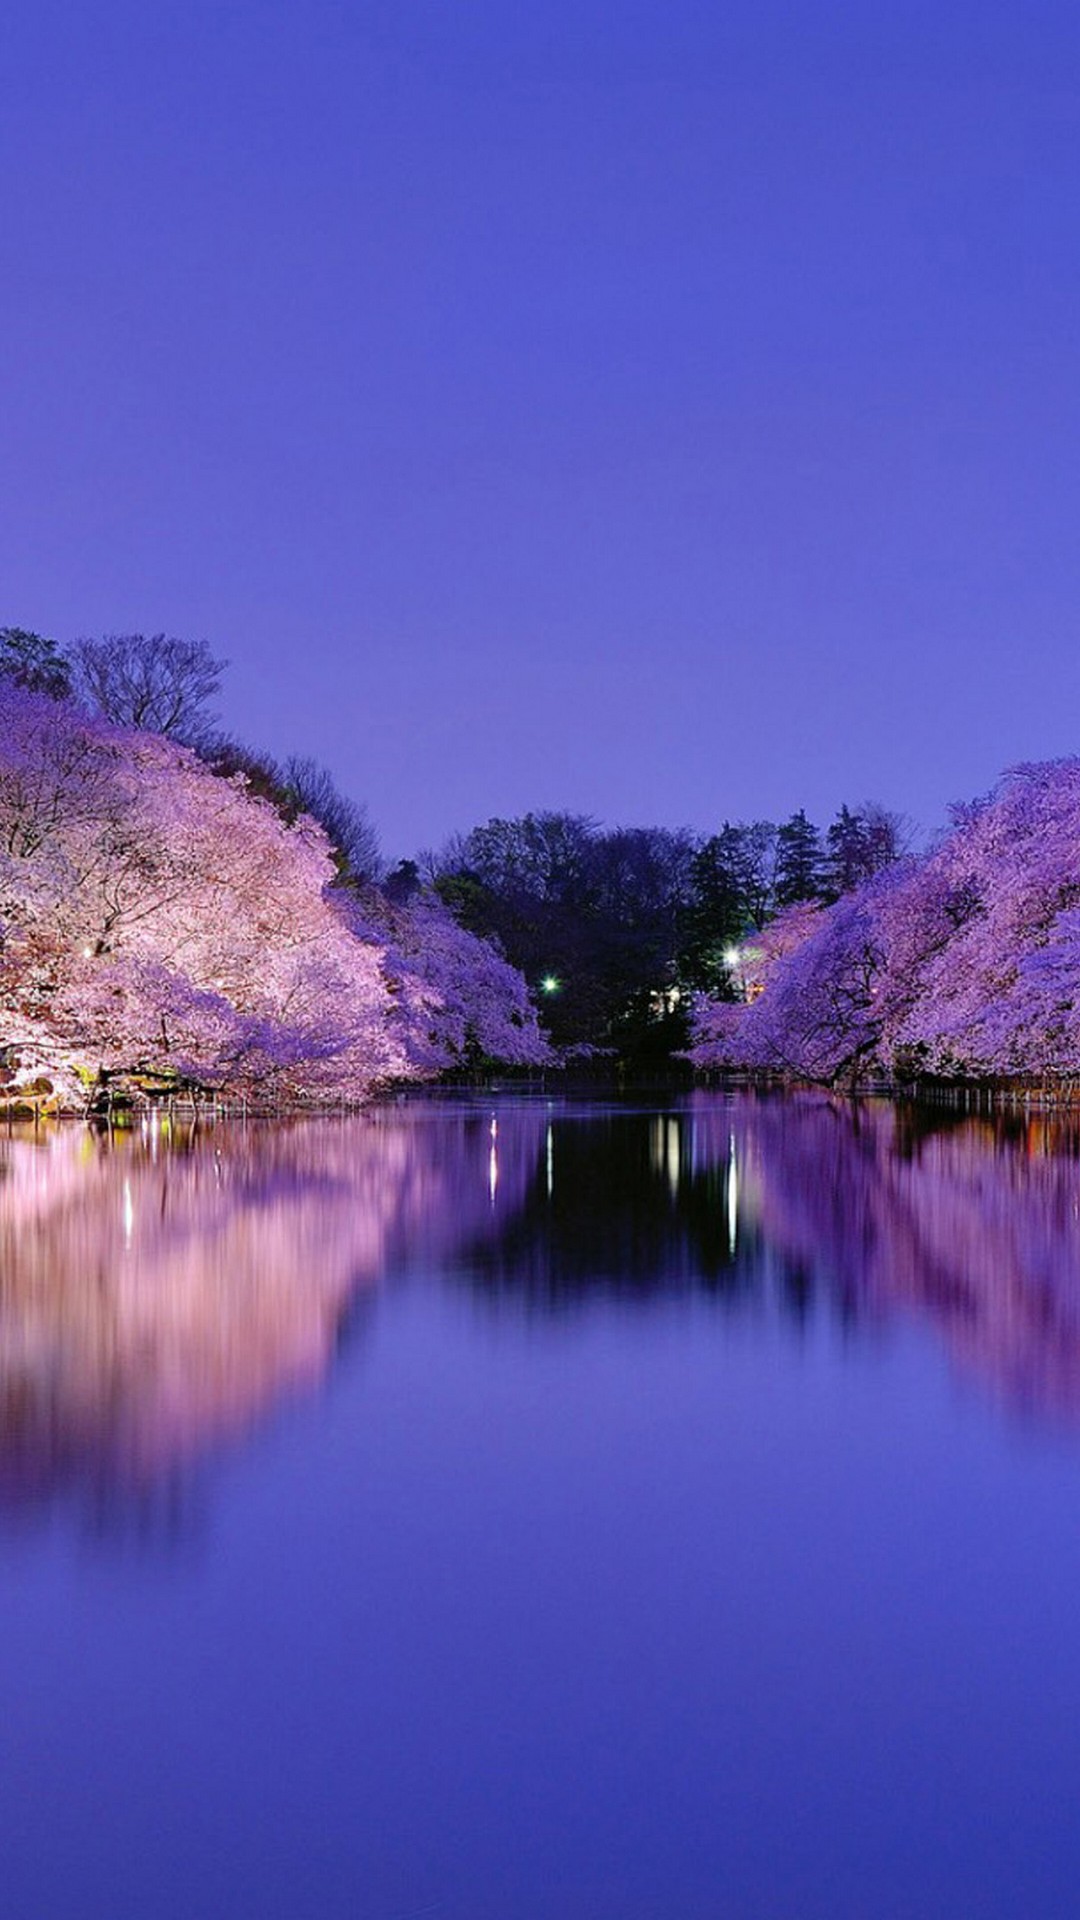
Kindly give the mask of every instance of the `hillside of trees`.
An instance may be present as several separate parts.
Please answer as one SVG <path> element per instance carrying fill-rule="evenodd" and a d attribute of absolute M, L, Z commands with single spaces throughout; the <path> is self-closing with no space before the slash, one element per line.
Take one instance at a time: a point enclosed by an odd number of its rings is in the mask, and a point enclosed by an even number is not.
<path fill-rule="evenodd" d="M 364 1098 L 375 1086 L 494 1061 L 537 1067 L 553 1058 L 522 977 L 494 947 L 459 925 L 432 889 L 396 904 L 377 885 L 377 850 L 365 816 L 307 761 L 276 767 L 215 734 L 207 709 L 222 669 L 201 647 L 138 635 L 83 645 L 72 658 L 34 634 L 7 629 L 0 645 L 0 1093 L 84 1107 L 106 1087 L 158 1092 L 184 1085 L 311 1103 Z"/>
<path fill-rule="evenodd" d="M 898 861 L 828 906 L 793 907 L 778 917 L 743 953 L 744 991 L 738 1002 L 702 1000 L 696 1009 L 691 1055 L 698 1066 L 751 1070 L 829 1084 L 885 1076 L 900 1083 L 928 1077 L 1066 1083 L 1080 1076 L 1080 758 L 1013 768 L 985 798 L 955 809 L 951 829 L 928 854 Z"/>
<path fill-rule="evenodd" d="M 160 635 L 108 635 L 65 649 L 31 630 L 0 628 L 0 830 L 3 834 L 2 966 L 6 1081 L 74 1100 L 79 1088 L 121 1077 L 233 1089 L 272 1088 L 291 1100 L 360 1097 L 375 1084 L 496 1063 L 531 1067 L 584 1058 L 650 1067 L 686 1048 L 697 998 L 734 1001 L 743 990 L 741 945 L 799 902 L 829 904 L 896 860 L 905 845 L 903 824 L 879 806 L 844 807 L 823 835 L 801 811 L 785 822 L 726 823 L 711 836 L 656 827 L 604 827 L 580 814 L 545 812 L 488 823 L 386 873 L 365 807 L 343 794 L 325 768 L 297 755 L 279 763 L 222 732 L 213 709 L 225 666 L 203 644 Z"/>
<path fill-rule="evenodd" d="M 932 1077 L 1069 1079 L 1080 1074 L 1080 759 L 1016 768 L 986 798 L 955 810 L 951 828 L 928 852 L 913 854 L 905 822 L 879 805 L 843 806 L 823 832 L 801 810 L 783 822 L 725 822 L 711 835 L 659 827 L 606 827 L 578 813 L 546 811 L 490 821 L 387 872 L 367 813 L 312 759 L 273 760 L 223 733 L 212 711 L 224 667 L 203 645 L 160 636 L 112 635 L 65 650 L 34 632 L 9 627 L 0 635 L 0 1089 L 84 1106 L 102 1086 L 220 1089 L 315 1103 L 364 1097 L 376 1085 L 504 1065 L 528 1069 L 585 1061 L 647 1070 L 684 1056 L 699 1068 L 777 1075 L 825 1084 Z"/>

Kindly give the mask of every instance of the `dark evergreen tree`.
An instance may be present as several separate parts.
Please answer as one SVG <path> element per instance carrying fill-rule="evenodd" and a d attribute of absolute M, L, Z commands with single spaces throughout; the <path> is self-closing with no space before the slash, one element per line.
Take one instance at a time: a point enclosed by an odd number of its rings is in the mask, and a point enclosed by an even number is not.
<path fill-rule="evenodd" d="M 903 820 L 877 803 L 868 802 L 855 811 L 843 805 L 827 831 L 824 887 L 826 898 L 835 899 L 863 884 L 875 874 L 898 858 L 903 849 L 906 835 Z"/>
<path fill-rule="evenodd" d="M 823 897 L 825 882 L 825 863 L 820 834 L 802 808 L 777 829 L 774 897 L 777 908 Z"/>
<path fill-rule="evenodd" d="M 853 811 L 845 804 L 841 808 L 826 832 L 827 857 L 826 866 L 826 884 L 831 897 L 838 897 L 854 888 L 866 875 L 866 837 L 864 820 L 861 814 Z"/>
<path fill-rule="evenodd" d="M 32 631 L 10 626 L 0 629 L 0 680 L 57 699 L 68 698 L 72 687 L 72 667 L 67 655 L 55 641 Z"/>
<path fill-rule="evenodd" d="M 776 829 L 768 822 L 735 825 L 726 822 L 720 831 L 699 845 L 693 857 L 691 872 L 691 900 L 684 918 L 679 959 L 679 979 L 685 988 L 724 997 L 734 993 L 730 955 L 748 933 L 763 925 L 769 914 Z"/>

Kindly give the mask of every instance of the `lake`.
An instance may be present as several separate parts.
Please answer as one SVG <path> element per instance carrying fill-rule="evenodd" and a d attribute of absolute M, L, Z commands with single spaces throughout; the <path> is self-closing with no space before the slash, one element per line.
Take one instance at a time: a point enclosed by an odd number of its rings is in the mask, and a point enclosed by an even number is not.
<path fill-rule="evenodd" d="M 160 1120 L 110 1142 L 75 1127 L 0 1135 L 0 1883 L 11 1920 L 702 1920 L 1075 1915 L 1080 1892 L 1080 1122 L 1014 1115 L 995 1120 L 874 1102 L 697 1093 L 660 1105 L 481 1096 L 388 1102 L 360 1118 L 192 1130 Z"/>

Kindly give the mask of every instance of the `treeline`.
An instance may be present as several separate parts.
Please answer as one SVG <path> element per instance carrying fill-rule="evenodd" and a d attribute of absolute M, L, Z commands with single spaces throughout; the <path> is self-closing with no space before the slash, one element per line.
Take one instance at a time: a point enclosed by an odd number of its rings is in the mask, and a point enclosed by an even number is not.
<path fill-rule="evenodd" d="M 730 1000 L 742 993 L 742 946 L 781 911 L 797 903 L 834 901 L 899 859 L 909 838 L 904 821 L 877 804 L 843 808 L 822 833 L 801 810 L 783 822 L 726 823 L 711 836 L 657 827 L 603 828 L 587 816 L 549 811 L 490 821 L 419 861 L 403 863 L 388 880 L 390 890 L 404 896 L 428 881 L 465 927 L 496 942 L 537 994 L 545 1024 L 559 1046 L 592 1047 L 633 1059 L 663 1057 L 688 1044 L 690 1010 L 699 994 Z"/>
<path fill-rule="evenodd" d="M 162 635 L 107 635 L 64 648 L 34 631 L 0 628 L 0 829 L 8 843 L 2 874 L 4 1006 L 29 1024 L 8 1066 L 23 1076 L 82 1073 L 178 1075 L 223 1087 L 276 1079 L 294 1098 L 360 1091 L 376 1080 L 503 1061 L 524 1065 L 586 1055 L 657 1064 L 688 1047 L 698 1004 L 737 1003 L 747 994 L 752 956 L 797 914 L 847 899 L 899 861 L 910 839 L 905 822 L 879 805 L 844 806 L 822 830 L 800 810 L 784 821 L 726 822 L 711 835 L 657 827 L 603 827 L 584 815 L 550 811 L 491 821 L 387 872 L 367 813 L 315 761 L 295 755 L 279 762 L 223 732 L 214 710 L 225 666 L 204 644 Z M 244 836 L 282 883 L 269 888 L 277 914 L 260 914 L 250 873 L 240 871 Z M 198 915 L 222 929 L 232 916 L 236 950 L 226 963 L 194 934 Z M 26 819 L 34 776 L 53 813 L 44 841 Z M 342 983 L 375 956 L 357 1005 Z M 215 859 L 223 877 L 211 902 L 201 890 Z M 186 871 L 177 872 L 177 849 L 186 833 Z M 227 847 L 215 818 L 240 840 Z"/>
<path fill-rule="evenodd" d="M 377 1085 L 495 1061 L 537 1066 L 552 1059 L 522 977 L 491 945 L 462 927 L 431 888 L 395 902 L 374 881 L 374 842 L 364 817 L 310 761 L 275 765 L 220 737 L 207 710 L 222 669 L 202 647 L 161 637 L 123 636 L 85 643 L 70 656 L 33 633 L 0 631 L 0 1091 L 7 1100 L 46 1099 L 62 1107 L 86 1106 L 105 1093 L 164 1093 L 181 1086 L 313 1102 L 361 1099 Z"/>
<path fill-rule="evenodd" d="M 2 628 L 0 645 L 0 1083 L 73 1095 L 111 1075 L 229 1087 L 277 1085 L 289 1098 L 357 1097 L 380 1082 L 504 1060 L 527 1066 L 582 1054 L 656 1061 L 686 1048 L 698 1066 L 741 1069 L 829 1083 L 930 1077 L 1080 1079 L 1080 759 L 1017 768 L 985 798 L 955 811 L 952 828 L 928 853 L 913 855 L 904 823 L 879 805 L 844 806 L 822 830 L 801 811 L 782 822 L 729 823 L 709 835 L 656 827 L 603 828 L 587 816 L 551 811 L 492 821 L 386 873 L 366 813 L 313 761 L 295 757 L 279 763 L 224 735 L 212 712 L 224 665 L 205 646 L 161 636 L 105 636 L 66 650 L 32 631 Z"/>
<path fill-rule="evenodd" d="M 288 825 L 304 814 L 317 820 L 329 837 L 339 875 L 350 882 L 376 881 L 381 865 L 377 838 L 364 806 L 342 793 L 327 770 L 309 757 L 291 756 L 281 763 L 222 731 L 213 706 L 227 666 L 204 644 L 166 635 L 114 634 L 79 640 L 70 650 L 33 631 L 10 626 L 0 629 L 0 683 L 73 703 L 118 727 L 154 733 L 192 748 L 207 765 L 222 775 L 241 775 L 253 793 L 267 800 Z"/>
<path fill-rule="evenodd" d="M 1056 1087 L 1080 1081 L 1080 758 L 1014 768 L 986 797 L 954 810 L 952 830 L 927 854 L 899 862 L 830 906 L 790 907 L 765 929 L 745 955 L 745 997 L 738 1005 L 704 1000 L 696 1010 L 692 1055 L 700 1066 L 745 1069 L 835 1085 L 885 1076 L 901 1083 L 930 1078 L 1040 1082 Z"/>

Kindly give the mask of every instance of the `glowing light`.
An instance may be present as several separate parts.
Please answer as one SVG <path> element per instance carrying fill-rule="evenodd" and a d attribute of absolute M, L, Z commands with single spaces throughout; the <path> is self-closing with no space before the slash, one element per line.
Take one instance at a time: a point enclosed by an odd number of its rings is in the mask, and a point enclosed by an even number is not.
<path fill-rule="evenodd" d="M 670 1191 L 673 1198 L 678 1197 L 681 1165 L 681 1145 L 678 1121 L 673 1118 L 667 1121 L 666 1148 L 666 1167 Z"/>
<path fill-rule="evenodd" d="M 83 947 L 82 954 L 85 959 L 91 958 L 93 954 L 92 948 L 88 946 Z"/>
<path fill-rule="evenodd" d="M 741 950 L 736 946 L 729 946 L 723 950 L 722 957 L 725 965 L 732 969 L 739 966 L 742 957 Z"/>
<path fill-rule="evenodd" d="M 561 982 L 559 978 L 553 974 L 546 974 L 542 979 L 540 983 L 542 991 L 546 994 L 553 994 L 559 991 L 561 986 Z"/>

